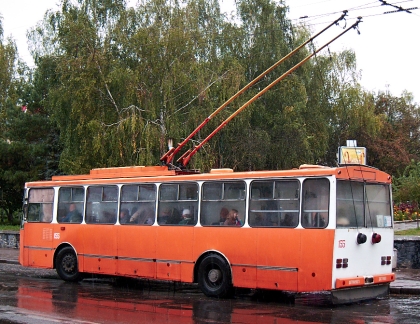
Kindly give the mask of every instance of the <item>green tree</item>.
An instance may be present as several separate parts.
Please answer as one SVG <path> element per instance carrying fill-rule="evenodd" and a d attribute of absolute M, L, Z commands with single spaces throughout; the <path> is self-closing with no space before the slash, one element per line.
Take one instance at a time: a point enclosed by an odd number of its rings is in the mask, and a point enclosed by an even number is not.
<path fill-rule="evenodd" d="M 223 133 L 223 145 L 225 153 L 224 163 L 240 170 L 275 169 L 292 167 L 304 161 L 308 150 L 305 130 L 303 126 L 302 112 L 306 101 L 306 91 L 299 72 L 295 72 L 266 93 L 243 112 L 236 119 Z M 290 20 L 286 17 L 287 8 L 283 2 L 278 3 L 268 0 L 257 0 L 253 1 L 239 1 L 237 5 L 243 36 L 239 41 L 244 44 L 240 62 L 244 68 L 245 78 L 243 85 L 252 80 L 300 44 L 302 40 L 294 30 Z M 306 52 L 302 52 L 285 62 L 254 85 L 240 101 L 245 102 L 297 63 L 304 57 Z M 294 145 L 295 154 L 290 154 L 292 150 L 290 144 Z"/>
<path fill-rule="evenodd" d="M 24 183 L 28 181 L 45 179 L 57 172 L 57 148 L 54 141 L 55 129 L 41 103 L 43 97 L 42 88 L 33 81 L 32 76 L 26 65 L 20 62 L 15 44 L 10 38 L 5 44 L 0 34 L 0 72 L 1 76 L 0 81 L 0 165 L 0 183 L 1 195 L 0 208 L 4 210 L 9 222 L 13 221 L 13 213 L 21 208 Z"/>
<path fill-rule="evenodd" d="M 368 157 L 371 164 L 391 174 L 396 175 L 402 174 L 407 166 L 409 166 L 412 160 L 419 161 L 420 157 L 420 136 L 419 132 L 420 126 L 419 106 L 413 102 L 413 98 L 411 94 L 404 92 L 401 97 L 395 97 L 387 93 L 380 92 L 375 98 L 374 102 L 376 115 L 380 117 L 382 125 L 381 129 L 377 136 L 372 138 L 369 144 L 369 152 Z"/>
<path fill-rule="evenodd" d="M 21 181 L 17 183 L 13 181 L 15 176 L 20 176 L 10 172 L 13 165 L 12 158 L 16 157 L 16 153 L 13 144 L 8 136 L 7 131 L 11 123 L 10 116 L 10 112 L 14 110 L 17 98 L 16 89 L 17 59 L 17 53 L 16 46 L 11 38 L 6 41 L 3 38 L 2 18 L 0 21 L 0 208 L 4 211 L 7 216 L 9 221 L 12 221 L 13 212 L 16 208 L 16 197 L 21 201 L 22 185 Z M 23 151 L 19 149 L 19 154 Z M 4 215 L 1 211 L 0 215 Z"/>
<path fill-rule="evenodd" d="M 309 37 L 309 28 L 292 26 L 285 3 L 268 0 L 246 0 L 237 2 L 238 15 L 231 20 L 220 12 L 219 1 L 190 0 L 182 4 L 177 1 L 149 0 L 134 8 L 128 8 L 125 1 L 61 0 L 61 10 L 46 13 L 44 19 L 31 33 L 32 52 L 37 66 L 33 79 L 32 95 L 57 127 L 54 138 L 61 137 L 60 169 L 66 173 L 83 173 L 94 167 L 159 164 L 159 156 L 166 152 L 166 141 L 170 137 L 180 142 L 210 114 L 237 91 Z M 358 83 L 360 75 L 356 69 L 356 55 L 351 50 L 327 55 L 319 54 L 257 100 L 202 148 L 190 163 L 190 167 L 206 170 L 212 167 L 233 167 L 238 170 L 279 169 L 295 167 L 303 163 L 320 163 L 335 166 L 337 148 L 348 139 L 357 139 L 360 145 L 368 146 L 370 162 L 379 167 L 375 145 L 390 127 L 385 114 L 377 109 L 375 96 L 364 91 Z M 202 141 L 218 124 L 259 91 L 310 53 L 311 48 L 306 48 L 262 79 L 203 128 L 187 146 L 191 147 Z M 406 146 L 411 157 L 417 156 L 415 136 Z"/>
<path fill-rule="evenodd" d="M 416 202 L 417 206 L 420 201 L 420 162 L 415 162 L 413 159 L 406 168 L 400 177 L 395 177 L 393 180 L 393 189 L 394 193 L 393 198 L 396 203 L 404 202 L 408 201 L 412 202 Z"/>
<path fill-rule="evenodd" d="M 228 53 L 231 49 L 231 43 L 223 44 L 224 29 L 232 26 L 224 23 L 217 2 L 191 1 L 182 7 L 176 2 L 153 0 L 146 2 L 135 10 L 126 8 L 124 1 L 101 1 L 97 2 L 81 1 L 74 3 L 62 1 L 61 11 L 47 13 L 43 22 L 32 31 L 31 37 L 37 64 L 41 64 L 41 57 L 53 62 L 56 83 L 49 88 L 47 104 L 52 117 L 58 124 L 64 149 L 60 161 L 60 167 L 67 173 L 85 172 L 94 167 L 115 166 L 158 163 L 158 159 L 166 150 L 166 137 L 182 139 L 193 129 L 192 125 L 232 92 L 231 87 L 237 83 L 239 68 L 231 58 L 227 66 L 220 59 L 221 52 Z M 223 78 L 227 83 L 219 87 Z M 211 98 L 220 97 L 216 102 Z"/>

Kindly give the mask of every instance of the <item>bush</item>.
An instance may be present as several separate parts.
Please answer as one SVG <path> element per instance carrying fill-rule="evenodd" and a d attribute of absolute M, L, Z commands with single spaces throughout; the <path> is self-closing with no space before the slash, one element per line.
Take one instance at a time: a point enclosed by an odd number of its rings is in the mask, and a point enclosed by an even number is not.
<path fill-rule="evenodd" d="M 415 202 L 403 202 L 405 203 L 394 204 L 394 219 L 395 221 L 416 220 L 418 217 L 418 204 Z"/>

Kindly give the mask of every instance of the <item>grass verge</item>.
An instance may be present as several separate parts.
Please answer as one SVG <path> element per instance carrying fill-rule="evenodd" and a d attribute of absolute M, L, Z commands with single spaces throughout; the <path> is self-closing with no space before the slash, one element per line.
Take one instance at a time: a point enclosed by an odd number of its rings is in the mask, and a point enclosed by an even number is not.
<path fill-rule="evenodd" d="M 0 224 L 0 231 L 18 231 L 20 230 L 20 226 L 18 225 L 6 225 Z"/>
<path fill-rule="evenodd" d="M 420 229 L 418 228 L 412 228 L 414 229 L 410 229 L 397 231 L 394 232 L 395 235 L 405 235 L 420 236 Z"/>

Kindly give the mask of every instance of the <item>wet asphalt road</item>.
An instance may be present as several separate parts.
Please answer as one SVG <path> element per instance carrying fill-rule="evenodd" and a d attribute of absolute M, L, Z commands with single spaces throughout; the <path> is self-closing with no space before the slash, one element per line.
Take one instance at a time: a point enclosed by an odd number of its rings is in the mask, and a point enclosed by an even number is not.
<path fill-rule="evenodd" d="M 0 323 L 215 323 L 400 323 L 420 323 L 420 296 L 391 295 L 389 299 L 376 300 L 349 305 L 333 306 L 324 304 L 321 296 L 301 296 L 294 300 L 288 296 L 277 294 L 262 293 L 246 290 L 237 290 L 234 299 L 220 300 L 205 297 L 196 286 L 170 283 L 154 283 L 138 280 L 123 280 L 90 278 L 76 284 L 62 282 L 53 270 L 30 269 L 10 264 L 0 264 Z"/>

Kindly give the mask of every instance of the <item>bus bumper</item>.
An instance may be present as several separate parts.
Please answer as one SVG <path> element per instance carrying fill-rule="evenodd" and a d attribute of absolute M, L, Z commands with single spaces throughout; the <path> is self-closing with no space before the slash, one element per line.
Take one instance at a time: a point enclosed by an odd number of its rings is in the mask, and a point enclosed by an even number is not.
<path fill-rule="evenodd" d="M 387 297 L 389 294 L 389 282 L 384 284 L 368 285 L 368 286 L 348 288 L 338 289 L 332 290 L 331 293 L 332 298 L 331 300 L 333 304 L 340 304 L 351 303 L 359 301 L 377 298 L 382 297 Z"/>

